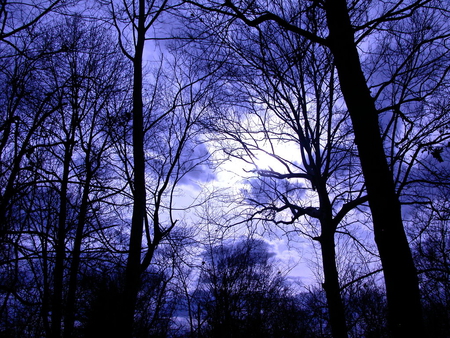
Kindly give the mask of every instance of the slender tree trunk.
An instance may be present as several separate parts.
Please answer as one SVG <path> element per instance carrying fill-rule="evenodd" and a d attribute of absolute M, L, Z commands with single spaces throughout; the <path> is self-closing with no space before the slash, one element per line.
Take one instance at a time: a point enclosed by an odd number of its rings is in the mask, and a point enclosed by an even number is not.
<path fill-rule="evenodd" d="M 42 304 L 41 309 L 41 314 L 45 335 L 47 337 L 51 337 L 51 325 L 49 321 L 48 315 L 50 311 L 51 297 L 50 287 L 49 278 L 50 280 L 49 273 L 48 244 L 49 235 L 48 233 L 49 229 L 47 227 L 46 233 L 41 237 L 42 249 L 42 261 L 43 269 L 42 267 L 43 279 Z"/>
<path fill-rule="evenodd" d="M 78 273 L 80 262 L 81 248 L 88 205 L 88 200 L 92 175 L 90 153 L 91 149 L 89 145 L 86 161 L 86 180 L 83 189 L 82 201 L 80 207 L 78 222 L 72 255 L 72 260 L 71 264 L 66 307 L 66 314 L 64 324 L 64 338 L 70 338 L 72 335 L 74 327 L 76 303 L 76 294 L 78 277 Z"/>
<path fill-rule="evenodd" d="M 139 0 L 139 16 L 137 32 L 137 42 L 135 48 L 135 55 L 133 61 L 134 70 L 133 89 L 133 143 L 134 171 L 133 194 L 134 200 L 128 257 L 125 275 L 125 283 L 122 302 L 122 320 L 118 332 L 120 338 L 132 337 L 135 307 L 138 293 L 140 287 L 142 236 L 146 211 L 145 165 L 144 148 L 143 109 L 142 89 L 143 83 L 142 64 L 146 30 L 145 25 L 145 0 Z"/>
<path fill-rule="evenodd" d="M 348 338 L 346 324 L 344 307 L 340 292 L 338 273 L 336 266 L 336 257 L 335 248 L 334 231 L 326 231 L 321 234 L 320 240 L 324 278 L 324 282 L 323 287 L 325 291 L 328 305 L 330 324 L 333 338 Z M 323 224 L 322 227 L 329 227 L 331 224 Z"/>
<path fill-rule="evenodd" d="M 337 224 L 333 221 L 332 206 L 329 199 L 329 195 L 326 186 L 326 179 L 321 177 L 320 173 L 317 173 L 318 180 L 316 180 L 316 185 L 320 203 L 320 213 L 321 235 L 318 240 L 321 246 L 322 260 L 324 279 L 323 287 L 325 291 L 329 314 L 329 320 L 333 338 L 348 338 L 346 323 L 345 311 L 341 295 L 340 288 L 339 279 L 336 262 L 335 239 L 335 235 Z"/>
<path fill-rule="evenodd" d="M 62 302 L 63 298 L 62 294 L 63 292 L 64 269 L 65 251 L 66 226 L 67 208 L 67 196 L 69 169 L 73 146 L 73 139 L 66 140 L 66 148 L 64 158 L 63 175 L 61 179 L 60 204 L 59 211 L 59 216 L 56 241 L 55 246 L 55 264 L 53 276 L 54 280 L 53 285 L 53 297 L 51 315 L 52 320 L 51 325 L 52 337 L 57 338 L 61 338 L 61 326 L 63 306 Z"/>
<path fill-rule="evenodd" d="M 401 214 L 401 206 L 396 192 L 392 174 L 389 169 L 384 150 L 378 122 L 378 114 L 372 97 L 362 70 L 347 7 L 345 0 L 326 0 L 325 5 L 329 31 L 329 44 L 338 73 L 341 89 L 349 111 L 353 125 L 355 137 L 369 198 L 369 205 L 372 213 L 375 237 L 383 267 L 388 301 L 390 329 L 395 337 L 422 337 L 423 332 L 419 289 L 417 275 L 403 225 Z"/>
<path fill-rule="evenodd" d="M 64 309 L 63 298 L 64 264 L 66 257 L 66 246 L 65 248 L 68 196 L 70 166 L 74 150 L 76 129 L 79 122 L 79 114 L 78 110 L 79 104 L 77 65 L 75 61 L 72 71 L 72 84 L 73 86 L 71 95 L 72 103 L 72 109 L 70 121 L 68 129 L 65 133 L 67 138 L 64 143 L 64 153 L 63 172 L 61 180 L 60 201 L 59 216 L 56 241 L 55 246 L 55 258 L 53 294 L 52 313 L 52 322 L 51 326 L 52 330 L 52 337 L 57 338 L 61 338 L 63 313 Z M 64 111 L 61 111 L 61 117 L 64 118 Z"/>

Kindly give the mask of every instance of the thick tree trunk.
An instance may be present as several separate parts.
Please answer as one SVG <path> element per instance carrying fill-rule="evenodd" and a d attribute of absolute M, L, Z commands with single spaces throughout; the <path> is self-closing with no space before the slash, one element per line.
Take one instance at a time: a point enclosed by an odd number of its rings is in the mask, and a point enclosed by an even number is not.
<path fill-rule="evenodd" d="M 347 7 L 345 0 L 328 0 L 325 7 L 326 11 L 329 31 L 329 44 L 338 73 L 341 89 L 352 120 L 355 137 L 369 198 L 369 205 L 372 213 L 375 237 L 383 267 L 388 301 L 390 329 L 395 337 L 422 337 L 422 323 L 420 297 L 417 275 L 408 243 L 404 230 L 401 215 L 401 206 L 396 192 L 392 174 L 389 169 L 384 150 L 378 122 L 378 114 L 372 97 L 362 70 Z"/>

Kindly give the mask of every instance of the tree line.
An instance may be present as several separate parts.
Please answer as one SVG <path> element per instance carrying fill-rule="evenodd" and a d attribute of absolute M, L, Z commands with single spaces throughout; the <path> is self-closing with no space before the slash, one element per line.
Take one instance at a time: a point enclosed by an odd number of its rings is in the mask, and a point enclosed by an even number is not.
<path fill-rule="evenodd" d="M 330 0 L 298 2 L 230 1 L 108 1 L 76 2 L 43 0 L 35 3 L 4 1 L 0 9 L 1 142 L 0 178 L 1 298 L 1 331 L 4 336 L 57 337 L 111 336 L 116 337 L 445 337 L 449 332 L 449 173 L 448 166 L 449 130 L 449 14 L 444 1 L 432 0 L 384 2 Z M 306 243 L 313 253 L 318 286 L 304 285 L 292 279 L 264 239 L 275 236 Z M 243 164 L 243 189 L 215 189 L 216 176 L 229 161 Z M 270 158 L 270 163 L 260 163 L 261 157 Z"/>

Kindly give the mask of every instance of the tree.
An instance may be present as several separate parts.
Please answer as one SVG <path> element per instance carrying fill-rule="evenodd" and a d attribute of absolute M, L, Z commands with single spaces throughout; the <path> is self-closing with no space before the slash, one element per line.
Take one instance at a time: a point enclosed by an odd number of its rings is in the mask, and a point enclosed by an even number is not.
<path fill-rule="evenodd" d="M 282 272 L 278 269 L 266 243 L 260 239 L 246 238 L 234 243 L 223 243 L 207 247 L 204 256 L 196 289 L 191 296 L 195 312 L 194 317 L 198 321 L 197 336 L 216 337 L 292 337 L 300 334 L 304 328 L 302 327 L 300 311 L 297 307 L 293 291 Z M 294 319 L 296 313 L 298 317 Z"/>
<path fill-rule="evenodd" d="M 253 27 L 259 27 L 270 21 L 276 23 L 282 28 L 329 49 L 338 74 L 340 88 L 349 112 L 369 199 L 369 205 L 372 213 L 375 237 L 384 271 L 391 329 L 395 336 L 420 336 L 422 331 L 421 318 L 420 297 L 416 272 L 403 225 L 401 214 L 401 206 L 396 192 L 392 173 L 386 158 L 383 141 L 379 127 L 378 112 L 363 70 L 358 47 L 372 35 L 381 32 L 393 22 L 401 22 L 427 6 L 430 1 L 419 1 L 371 4 L 367 2 L 348 4 L 344 1 L 324 1 L 300 4 L 283 3 L 283 6 L 253 2 L 250 4 L 227 1 L 222 5 L 198 3 L 199 7 L 240 20 Z M 436 3 L 434 13 L 438 16 L 445 17 L 445 10 Z M 439 38 L 444 40 L 448 33 L 447 27 L 442 27 L 446 30 L 440 32 Z"/>
<path fill-rule="evenodd" d="M 450 328 L 448 324 L 450 293 L 449 275 L 450 271 L 450 250 L 449 246 L 450 240 L 448 229 L 449 211 L 449 197 L 448 184 L 444 184 L 433 189 L 431 201 L 412 207 L 411 214 L 411 219 L 408 221 L 415 224 L 409 228 L 409 234 L 413 241 L 413 254 L 418 270 L 424 308 L 424 314 L 426 329 L 430 336 L 437 337 L 444 337 L 449 334 Z M 448 152 L 444 152 L 443 158 L 448 158 Z"/>
<path fill-rule="evenodd" d="M 144 127 L 143 80 L 143 54 L 148 31 L 165 9 L 168 1 L 164 0 L 157 3 L 140 0 L 122 3 L 120 9 L 117 9 L 117 4 L 113 1 L 109 4 L 114 26 L 117 30 L 119 38 L 119 44 L 124 54 L 133 63 L 133 83 L 132 116 L 133 125 L 132 130 L 133 140 L 132 144 L 133 154 L 133 175 L 131 188 L 133 196 L 133 212 L 130 237 L 129 251 L 125 276 L 125 284 L 122 299 L 122 306 L 123 316 L 116 333 L 118 337 L 131 337 L 135 307 L 140 281 L 140 276 L 142 272 L 141 260 L 142 238 L 145 223 L 147 218 L 146 213 L 146 191 L 145 168 L 144 141 L 145 132 Z M 132 27 L 129 36 L 123 34 L 123 25 Z M 126 38 L 131 39 L 129 47 L 126 42 Z M 126 49 L 131 47 L 131 52 Z"/>
<path fill-rule="evenodd" d="M 118 8 L 115 2 L 110 3 L 110 13 L 119 38 L 119 44 L 125 56 L 132 62 L 133 68 L 132 127 L 131 126 L 133 157 L 128 156 L 128 138 L 122 139 L 123 143 L 118 145 L 128 186 L 131 192 L 133 203 L 133 214 L 131 222 L 130 240 L 121 310 L 123 314 L 116 334 L 121 337 L 131 336 L 136 302 L 140 286 L 140 276 L 150 265 L 157 249 L 167 238 L 178 222 L 175 213 L 185 208 L 174 208 L 177 192 L 177 186 L 186 182 L 190 174 L 207 163 L 210 154 L 200 140 L 201 130 L 198 125 L 198 121 L 208 103 L 214 83 L 207 77 L 214 69 L 204 70 L 197 67 L 190 61 L 175 53 L 171 55 L 168 63 L 164 58 L 160 58 L 160 67 L 151 74 L 144 75 L 144 49 L 145 41 L 152 40 L 148 31 L 156 26 L 162 15 L 170 9 L 177 7 L 177 3 L 172 4 L 165 0 L 157 3 L 143 1 L 125 2 Z M 147 85 L 146 79 L 150 79 L 151 83 Z"/>
<path fill-rule="evenodd" d="M 218 2 L 122 0 L 96 3 L 109 10 L 108 18 L 65 13 L 73 1 L 0 2 L 0 293 L 0 336 L 65 337 L 97 335 L 150 337 L 175 335 L 180 316 L 178 305 L 186 301 L 192 335 L 221 335 L 228 326 L 233 334 L 249 336 L 325 336 L 331 330 L 335 337 L 387 334 L 384 327 L 384 296 L 377 280 L 378 258 L 364 240 L 368 200 L 373 216 L 375 235 L 385 274 L 391 330 L 395 336 L 421 336 L 417 281 L 402 222 L 406 225 L 419 275 L 426 324 L 434 336 L 445 336 L 448 304 L 448 187 L 449 95 L 448 10 L 437 0 L 414 0 L 390 2 L 327 0 L 299 2 L 230 1 Z M 183 232 L 189 217 L 186 211 L 204 203 L 191 196 L 215 176 L 210 170 L 211 148 L 206 137 L 228 143 L 223 152 L 258 166 L 248 170 L 246 201 L 251 203 L 247 216 L 260 228 L 305 235 L 320 247 L 325 280 L 307 294 L 297 294 L 277 270 L 264 241 L 245 240 L 235 245 L 209 243 L 205 257 L 196 257 L 199 247 L 186 249 L 200 237 L 203 224 L 196 219 L 195 235 Z M 248 224 L 241 213 L 234 219 L 234 203 L 222 198 L 225 208 L 222 214 L 216 201 L 209 206 L 216 214 L 206 224 L 223 225 L 219 230 L 240 231 L 231 225 Z M 181 27 L 186 22 L 200 28 L 177 39 L 163 30 Z M 201 270 L 195 293 L 190 293 L 197 268 Z M 183 279 L 185 299 L 178 292 Z M 215 191 L 204 200 L 218 195 Z"/>
<path fill-rule="evenodd" d="M 25 80 L 19 91 L 12 91 L 11 100 L 17 102 L 9 113 L 18 123 L 14 130 L 8 123 L 3 135 L 4 147 L 18 150 L 11 153 L 12 165 L 5 161 L 4 179 L 8 180 L 7 187 L 4 191 L 3 210 L 6 219 L 4 245 L 13 253 L 2 262 L 4 270 L 13 267 L 15 275 L 24 276 L 22 283 L 16 277 L 7 290 L 25 307 L 40 315 L 40 322 L 34 324 L 36 337 L 41 329 L 48 336 L 61 336 L 63 318 L 65 322 L 64 335 L 70 336 L 75 320 L 77 285 L 84 243 L 95 227 L 102 231 L 101 219 L 107 214 L 107 208 L 99 212 L 106 199 L 109 203 L 117 191 L 115 187 L 109 186 L 113 176 L 106 171 L 110 166 L 110 154 L 111 140 L 108 135 L 105 110 L 112 108 L 111 99 L 113 95 L 120 96 L 124 65 L 117 50 L 109 44 L 107 32 L 101 26 L 87 25 L 78 15 L 70 19 L 61 21 L 55 20 L 55 26 L 40 27 L 40 38 L 32 43 L 26 59 L 31 59 L 34 66 L 27 75 L 34 81 Z M 101 50 L 105 53 L 101 56 L 97 50 Z"/>
<path fill-rule="evenodd" d="M 170 249 L 162 248 L 156 256 L 151 267 L 142 273 L 140 291 L 137 299 L 134 323 L 134 337 L 167 337 L 173 329 L 174 313 L 179 299 L 175 282 L 176 276 L 174 269 L 177 261 Z M 123 266 L 106 265 L 95 271 L 89 271 L 80 280 L 81 293 L 84 303 L 79 309 L 78 315 L 79 321 L 77 331 L 78 336 L 89 337 L 98 337 L 98 335 L 115 335 L 117 327 L 113 322 L 120 320 L 120 304 L 119 300 L 122 292 Z"/>
<path fill-rule="evenodd" d="M 2 50 L 2 90 L 2 99 L 5 109 L 2 109 L 1 148 L 1 172 L 2 188 L 0 201 L 1 233 L 1 239 L 4 250 L 2 254 L 2 269 L 12 279 L 3 283 L 4 305 L 18 308 L 19 313 L 23 311 L 23 307 L 30 307 L 35 308 L 39 301 L 38 292 L 33 287 L 28 292 L 26 288 L 33 280 L 24 268 L 33 260 L 33 256 L 28 247 L 33 245 L 33 241 L 26 242 L 30 236 L 44 234 L 40 232 L 35 233 L 28 226 L 31 216 L 31 212 L 24 212 L 32 205 L 22 208 L 25 201 L 29 202 L 35 200 L 34 194 L 36 190 L 32 183 L 39 179 L 34 167 L 39 166 L 43 157 L 39 156 L 45 147 L 40 138 L 41 134 L 45 132 L 45 124 L 54 113 L 61 108 L 61 102 L 55 94 L 58 88 L 48 86 L 42 79 L 44 75 L 43 67 L 45 48 L 40 44 L 42 40 L 35 42 L 30 35 L 25 34 L 15 39 L 28 48 L 22 50 L 28 54 L 17 56 L 13 49 L 8 47 Z M 13 332 L 27 332 L 27 321 L 23 321 L 19 318 L 5 318 L 4 325 Z M 34 331 L 37 335 L 42 328 L 36 316 L 27 316 L 30 323 L 37 324 Z M 38 310 L 33 312 L 40 314 Z"/>
<path fill-rule="evenodd" d="M 344 220 L 353 209 L 367 201 L 355 151 L 347 112 L 341 108 L 339 91 L 336 87 L 335 74 L 330 54 L 326 50 L 292 34 L 281 30 L 274 25 L 266 25 L 253 34 L 247 27 L 224 27 L 222 32 L 209 37 L 207 33 L 199 34 L 198 39 L 204 39 L 222 50 L 222 59 L 206 59 L 198 62 L 223 63 L 224 92 L 216 100 L 217 107 L 205 125 L 226 148 L 225 153 L 254 165 L 257 169 L 251 170 L 258 177 L 248 180 L 251 187 L 244 200 L 251 205 L 248 218 L 272 224 L 286 232 L 303 234 L 320 245 L 325 289 L 329 308 L 330 324 L 335 337 L 347 337 L 344 306 L 340 294 L 340 285 L 336 260 L 336 232 L 349 232 Z M 209 21 L 203 20 L 205 27 L 198 32 L 207 32 L 217 25 L 216 20 Z"/>
<path fill-rule="evenodd" d="M 52 303 L 51 307 L 52 321 L 51 333 L 56 337 L 60 337 L 63 316 L 66 316 L 64 334 L 70 338 L 73 327 L 78 273 L 80 262 L 81 248 L 87 221 L 94 207 L 92 199 L 96 190 L 95 181 L 106 191 L 108 187 L 103 184 L 105 177 L 101 177 L 102 166 L 107 166 L 105 153 L 112 144 L 102 124 L 105 117 L 104 112 L 110 98 L 118 88 L 118 84 L 124 74 L 119 70 L 123 63 L 118 57 L 118 50 L 107 46 L 108 37 L 105 31 L 99 27 L 86 27 L 79 17 L 67 24 L 68 32 L 56 32 L 55 40 L 61 39 L 60 44 L 67 46 L 68 51 L 51 59 L 52 72 L 50 76 L 54 82 L 63 84 L 58 92 L 64 103 L 62 107 L 52 119 L 53 130 L 49 130 L 47 141 L 53 140 L 55 146 L 49 148 L 49 152 L 54 156 L 57 169 L 53 172 L 50 168 L 46 170 L 60 187 L 50 185 L 50 189 L 56 189 L 59 195 L 58 224 L 55 234 Z M 67 256 L 68 252 L 67 243 L 71 238 L 73 242 L 69 278 L 66 277 Z M 109 58 L 98 56 L 97 50 L 102 50 Z M 67 294 L 64 289 L 65 282 L 69 280 Z M 113 70 L 118 70 L 114 76 L 106 75 Z M 80 208 L 75 218 L 73 214 L 75 208 Z M 78 200 L 73 199 L 78 194 Z M 74 234 L 69 237 L 70 231 Z"/>

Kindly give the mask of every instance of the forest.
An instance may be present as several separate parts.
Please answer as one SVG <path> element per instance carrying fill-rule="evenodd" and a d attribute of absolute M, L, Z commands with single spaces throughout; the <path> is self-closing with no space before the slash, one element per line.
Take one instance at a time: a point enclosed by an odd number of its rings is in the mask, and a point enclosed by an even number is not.
<path fill-rule="evenodd" d="M 0 337 L 61 338 L 101 337 L 124 338 L 381 338 L 450 337 L 450 2 L 444 0 L 34 0 L 0 0 Z"/>

